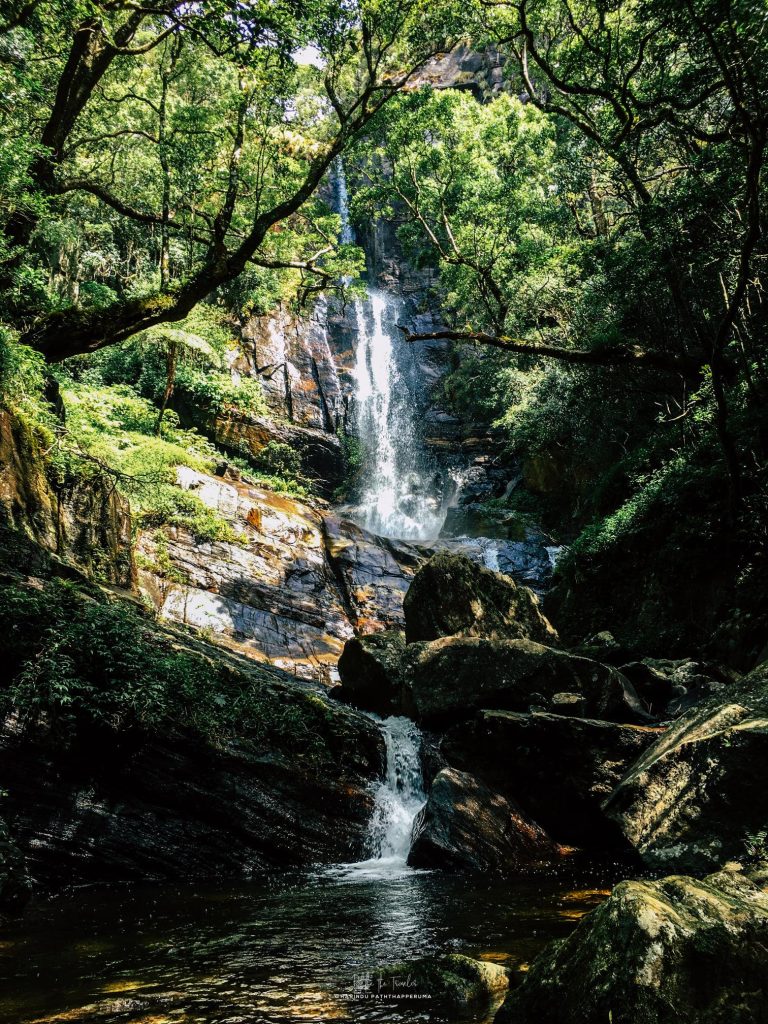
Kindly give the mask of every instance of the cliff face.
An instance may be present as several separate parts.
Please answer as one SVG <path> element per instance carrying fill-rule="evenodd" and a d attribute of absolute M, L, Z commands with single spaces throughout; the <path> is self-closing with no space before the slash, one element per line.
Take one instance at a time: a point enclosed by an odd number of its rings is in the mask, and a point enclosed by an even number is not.
<path fill-rule="evenodd" d="M 323 691 L 295 678 L 327 681 L 364 596 L 347 594 L 329 561 L 321 511 L 257 487 L 182 470 L 179 481 L 238 526 L 238 543 L 201 545 L 179 528 L 159 532 L 139 543 L 142 584 L 166 619 L 199 627 L 196 637 L 137 613 L 128 506 L 101 472 L 54 484 L 43 452 L 20 418 L 0 411 L 0 665 L 0 915 L 20 910 L 32 886 L 37 889 L 82 882 L 151 877 L 179 878 L 359 859 L 365 854 L 374 784 L 383 769 L 383 745 L 377 727 L 367 718 L 326 698 Z M 191 678 L 213 685 L 221 677 L 250 711 L 238 712 L 228 726 L 200 725 L 187 718 L 185 708 L 198 708 L 198 697 L 185 693 Z M 146 675 L 176 665 L 165 695 Z M 116 638 L 98 627 L 111 608 L 121 619 Z M 120 711 L 121 703 L 143 687 L 145 694 L 131 712 Z M 136 638 L 115 651 L 124 627 Z M 213 702 L 230 703 L 223 691 Z"/>
<path fill-rule="evenodd" d="M 119 494 L 114 481 L 106 473 L 95 471 L 86 477 L 74 477 L 54 482 L 48 474 L 40 440 L 20 417 L 0 409 L 0 529 L 7 543 L 23 544 L 31 541 L 43 551 L 87 574 L 121 586 L 131 586 L 133 575 L 130 508 L 127 501 Z"/>
<path fill-rule="evenodd" d="M 376 537 L 332 513 L 320 503 L 301 502 L 229 476 L 223 479 L 184 469 L 179 471 L 179 484 L 219 513 L 232 527 L 238 541 L 199 544 L 188 531 L 175 527 L 141 537 L 137 547 L 140 585 L 163 618 L 205 631 L 219 642 L 258 661 L 270 663 L 298 677 L 331 684 L 337 680 L 336 664 L 346 641 L 357 631 L 369 632 L 403 625 L 402 600 L 413 572 L 422 562 L 428 551 Z"/>

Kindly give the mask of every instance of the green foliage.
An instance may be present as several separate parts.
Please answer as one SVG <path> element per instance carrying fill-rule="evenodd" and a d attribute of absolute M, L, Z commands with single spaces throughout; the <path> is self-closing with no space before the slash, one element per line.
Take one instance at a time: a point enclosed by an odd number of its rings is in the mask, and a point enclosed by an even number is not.
<path fill-rule="evenodd" d="M 223 369 L 228 354 L 238 346 L 231 322 L 223 310 L 202 302 L 176 327 L 155 327 L 129 341 L 68 362 L 67 370 L 75 379 L 94 385 L 130 385 L 142 396 L 156 403 L 160 402 L 167 384 L 167 358 L 169 343 L 177 344 L 179 356 L 175 374 L 174 394 L 178 403 L 190 406 L 198 413 L 201 424 L 211 417 L 224 412 L 260 416 L 268 413 L 260 380 L 250 377 L 233 378 L 231 373 Z"/>
<path fill-rule="evenodd" d="M 269 411 L 265 401 L 261 381 L 252 377 L 242 377 L 236 383 L 229 374 L 208 372 L 204 373 L 193 367 L 182 366 L 177 374 L 175 392 L 180 397 L 188 397 L 202 412 L 214 415 L 226 412 L 256 416 L 266 416 Z"/>
<path fill-rule="evenodd" d="M 340 442 L 344 472 L 343 483 L 335 490 L 334 497 L 337 502 L 343 503 L 354 499 L 365 461 L 365 452 L 364 447 L 360 439 L 349 433 L 341 425 L 337 430 L 337 436 Z"/>
<path fill-rule="evenodd" d="M 0 407 L 13 408 L 20 412 L 40 418 L 48 418 L 44 407 L 43 396 L 45 377 L 44 361 L 41 355 L 28 347 L 18 343 L 12 331 L 0 325 Z"/>
<path fill-rule="evenodd" d="M 135 553 L 135 561 L 138 568 L 143 569 L 172 583 L 185 584 L 189 582 L 188 575 L 174 564 L 170 556 L 167 535 L 161 530 L 156 530 L 152 537 L 153 557 L 149 557 L 141 552 Z"/>
<path fill-rule="evenodd" d="M 277 441 L 270 441 L 253 457 L 256 465 L 271 475 L 295 480 L 301 476 L 301 455 L 288 444 Z"/>
<path fill-rule="evenodd" d="M 745 859 L 752 862 L 757 862 L 768 860 L 768 828 L 754 833 L 746 833 L 744 840 Z"/>
<path fill-rule="evenodd" d="M 83 455 L 98 467 L 117 474 L 120 488 L 131 500 L 137 524 L 150 526 L 171 525 L 188 529 L 201 542 L 240 542 L 240 537 L 219 513 L 205 505 L 196 495 L 176 486 L 177 470 L 181 466 L 209 473 L 219 455 L 211 443 L 193 431 L 179 429 L 173 414 L 168 414 L 162 437 L 155 437 L 156 412 L 150 403 L 125 386 L 101 388 L 80 384 L 63 391 L 67 414 L 67 431 L 56 450 L 51 453 L 51 470 L 60 479 L 83 471 Z"/>
<path fill-rule="evenodd" d="M 323 739 L 325 707 L 313 694 L 277 691 L 255 668 L 248 673 L 212 659 L 170 634 L 161 632 L 131 606 L 83 595 L 77 586 L 58 581 L 39 589 L 13 585 L 5 587 L 0 613 L 5 689 L 0 692 L 0 704 L 15 704 L 24 712 L 47 711 L 60 721 L 84 719 L 115 729 L 143 728 L 160 731 L 173 727 L 190 728 L 209 738 L 240 733 L 257 746 L 282 749 L 294 756 L 319 764 L 329 755 Z"/>

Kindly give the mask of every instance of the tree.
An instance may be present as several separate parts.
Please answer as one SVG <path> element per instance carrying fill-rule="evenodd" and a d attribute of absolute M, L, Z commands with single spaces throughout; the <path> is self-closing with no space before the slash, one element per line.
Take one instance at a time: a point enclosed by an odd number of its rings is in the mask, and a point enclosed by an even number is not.
<path fill-rule="evenodd" d="M 362 0 L 358 3 L 233 0 L 196 5 L 162 0 L 151 5 L 118 2 L 74 5 L 74 15 L 53 24 L 54 12 L 41 5 L 15 30 L 27 55 L 46 55 L 56 78 L 24 85 L 4 129 L 22 128 L 27 108 L 41 92 L 49 101 L 39 138 L 26 133 L 24 182 L 16 194 L 26 199 L 5 212 L 6 272 L 17 278 L 33 251 L 43 212 L 70 213 L 86 200 L 126 223 L 160 234 L 158 281 L 140 294 L 128 292 L 102 309 L 71 304 L 40 314 L 18 301 L 12 313 L 22 327 L 22 339 L 54 362 L 122 340 L 158 324 L 182 320 L 197 303 L 253 266 L 316 274 L 328 281 L 338 272 L 330 257 L 334 240 L 317 220 L 302 221 L 302 213 L 332 162 L 429 57 L 448 43 L 456 14 L 451 5 L 430 0 Z M 170 251 L 174 238 L 186 246 L 186 265 L 172 273 Z M 298 47 L 313 45 L 317 66 L 301 66 L 294 57 Z M 53 59 L 53 41 L 62 46 L 70 34 L 71 43 L 64 59 Z M 285 234 L 292 234 L 296 251 L 285 253 Z"/>
<path fill-rule="evenodd" d="M 221 360 L 217 352 L 204 338 L 180 329 L 163 326 L 158 326 L 149 329 L 137 337 L 136 342 L 141 346 L 148 346 L 164 353 L 166 368 L 165 386 L 160 401 L 155 431 L 158 437 L 161 433 L 163 419 L 169 402 L 173 394 L 178 366 L 181 361 L 186 359 L 190 362 L 217 368 L 221 367 Z"/>
<path fill-rule="evenodd" d="M 609 277 L 620 280 L 624 290 L 617 344 L 586 344 L 583 335 L 558 346 L 507 332 L 495 323 L 458 325 L 442 335 L 572 362 L 639 365 L 683 374 L 691 383 L 708 382 L 712 392 L 717 430 L 735 505 L 741 500 L 745 455 L 735 438 L 730 406 L 738 405 L 743 381 L 756 399 L 765 392 L 763 337 L 764 188 L 762 178 L 768 127 L 768 45 L 761 6 L 746 1 L 726 4 L 716 0 L 691 0 L 671 5 L 660 0 L 493 0 L 484 5 L 487 33 L 512 57 L 506 71 L 519 81 L 523 99 L 553 120 L 562 147 L 568 147 L 582 169 L 581 195 L 573 196 L 563 180 L 552 182 L 570 206 L 577 235 L 596 241 L 592 249 Z M 498 274 L 477 266 L 477 309 L 485 309 L 485 296 L 499 284 Z M 655 312 L 643 313 L 627 266 L 654 291 Z M 445 261 L 447 232 L 440 236 L 434 210 L 428 210 L 423 225 Z M 633 264 L 620 266 L 630 252 Z"/>

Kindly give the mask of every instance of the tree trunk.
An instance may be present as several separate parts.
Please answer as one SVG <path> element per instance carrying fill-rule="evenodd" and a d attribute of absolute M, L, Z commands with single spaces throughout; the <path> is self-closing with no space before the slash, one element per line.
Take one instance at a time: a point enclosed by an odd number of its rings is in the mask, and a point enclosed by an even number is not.
<path fill-rule="evenodd" d="M 162 424 L 165 412 L 169 401 L 173 393 L 178 360 L 179 345 L 174 342 L 169 344 L 166 354 L 166 384 L 160 406 L 155 432 L 158 437 L 161 435 Z"/>

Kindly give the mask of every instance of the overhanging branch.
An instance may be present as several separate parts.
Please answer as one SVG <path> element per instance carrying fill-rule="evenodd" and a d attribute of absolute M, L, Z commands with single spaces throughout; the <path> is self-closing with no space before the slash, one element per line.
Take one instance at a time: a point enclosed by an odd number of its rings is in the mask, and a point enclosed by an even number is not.
<path fill-rule="evenodd" d="M 676 374 L 688 379 L 700 378 L 704 358 L 699 360 L 691 356 L 679 356 L 649 351 L 637 346 L 612 346 L 591 350 L 573 349 L 535 343 L 518 338 L 492 335 L 481 332 L 448 330 L 426 333 L 412 333 L 405 326 L 397 325 L 407 342 L 447 340 L 480 344 L 518 354 L 548 358 L 572 364 L 599 366 L 632 366 Z"/>

